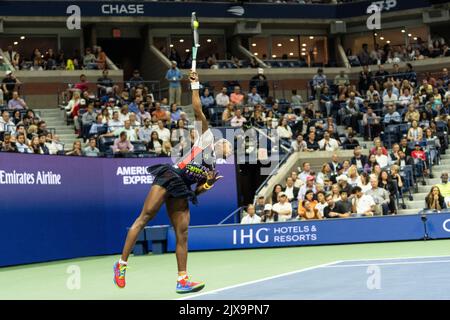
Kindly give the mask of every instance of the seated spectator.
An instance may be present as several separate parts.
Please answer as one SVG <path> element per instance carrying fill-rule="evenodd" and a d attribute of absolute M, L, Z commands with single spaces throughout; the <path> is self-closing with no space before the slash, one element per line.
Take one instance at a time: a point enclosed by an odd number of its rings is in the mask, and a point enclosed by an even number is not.
<path fill-rule="evenodd" d="M 304 162 L 302 165 L 302 169 L 298 168 L 298 169 L 300 172 L 299 179 L 304 183 L 306 183 L 308 177 L 312 175 L 312 172 L 311 167 L 309 162 Z"/>
<path fill-rule="evenodd" d="M 134 99 L 134 101 L 128 105 L 128 111 L 131 113 L 135 113 L 135 114 L 139 112 L 139 106 L 142 102 L 142 97 L 138 96 L 137 95 Z"/>
<path fill-rule="evenodd" d="M 351 84 L 350 83 L 349 78 L 347 74 L 345 74 L 345 71 L 341 70 L 338 76 L 337 74 L 334 80 L 334 84 L 336 87 L 337 85 L 340 92 L 342 90 L 340 89 L 346 87 Z"/>
<path fill-rule="evenodd" d="M 59 153 L 64 151 L 64 146 L 60 141 L 58 136 L 49 132 L 48 131 L 46 138 L 46 142 L 45 144 L 48 149 L 50 154 L 53 155 L 55 155 Z"/>
<path fill-rule="evenodd" d="M 384 154 L 383 153 L 383 149 L 382 147 L 378 147 L 375 155 L 376 161 L 380 166 L 382 168 L 384 168 L 388 166 L 389 164 L 389 158 Z"/>
<path fill-rule="evenodd" d="M 294 184 L 292 177 L 287 177 L 286 180 L 286 185 L 283 191 L 286 195 L 289 201 L 292 202 L 292 201 L 297 199 L 298 198 L 299 188 L 295 187 Z"/>
<path fill-rule="evenodd" d="M 348 176 L 344 174 L 342 174 L 336 178 L 336 180 L 339 186 L 340 191 L 346 191 L 347 196 L 348 195 L 352 193 L 352 187 L 348 182 Z"/>
<path fill-rule="evenodd" d="M 340 213 L 336 212 L 336 206 L 335 201 L 332 194 L 328 194 L 326 197 L 327 206 L 323 209 L 325 218 L 338 218 Z"/>
<path fill-rule="evenodd" d="M 262 217 L 264 213 L 265 201 L 264 195 L 263 197 L 262 195 L 257 197 L 255 208 L 255 212 L 258 216 Z"/>
<path fill-rule="evenodd" d="M 358 170 L 359 171 L 365 170 L 364 169 L 365 166 L 368 162 L 368 157 L 362 154 L 362 149 L 360 146 L 356 146 L 354 150 L 354 155 L 351 159 L 351 165 L 355 165 Z"/>
<path fill-rule="evenodd" d="M 324 163 L 321 170 L 317 175 L 316 181 L 318 182 L 316 183 L 323 185 L 325 180 L 329 180 L 331 179 L 332 171 L 330 166 L 328 163 Z"/>
<path fill-rule="evenodd" d="M 81 141 L 77 140 L 75 142 L 74 140 L 73 146 L 71 150 L 65 153 L 65 155 L 74 156 L 82 156 L 82 150 Z M 41 153 L 37 150 L 41 149 L 39 148 L 36 149 L 36 146 L 32 139 L 32 144 L 31 146 L 33 150 L 33 153 Z"/>
<path fill-rule="evenodd" d="M 235 114 L 234 107 L 232 103 L 229 103 L 226 107 L 226 108 L 222 114 L 222 121 L 224 125 L 228 125 L 231 121 L 233 118 Z"/>
<path fill-rule="evenodd" d="M 258 104 L 263 104 L 264 102 L 260 95 L 257 93 L 257 89 L 256 87 L 252 87 L 250 92 L 247 97 L 247 104 L 251 107 L 253 107 L 257 105 Z"/>
<path fill-rule="evenodd" d="M 415 147 L 415 148 L 411 153 L 411 157 L 414 161 L 416 172 L 422 174 L 423 172 L 423 176 L 428 176 L 428 172 L 427 157 L 426 152 L 421 148 L 420 143 L 416 142 Z"/>
<path fill-rule="evenodd" d="M 107 58 L 105 53 L 100 46 L 97 46 L 96 49 L 96 59 L 97 69 L 102 70 L 106 69 L 107 67 Z"/>
<path fill-rule="evenodd" d="M 387 215 L 389 211 L 390 195 L 388 191 L 379 187 L 379 181 L 377 177 L 373 175 L 370 179 L 371 190 L 370 188 L 366 193 L 366 195 L 371 196 L 373 199 L 376 205 L 375 215 L 381 215 L 379 214 Z"/>
<path fill-rule="evenodd" d="M 315 132 L 311 132 L 308 134 L 308 138 L 306 142 L 307 146 L 307 147 L 306 151 L 311 152 L 315 151 L 320 149 L 320 147 L 317 141 L 316 140 L 316 136 Z"/>
<path fill-rule="evenodd" d="M 383 103 L 385 106 L 390 105 L 395 105 L 398 101 L 398 97 L 397 95 L 393 93 L 393 89 L 392 88 L 388 88 L 387 90 L 386 88 L 386 94 L 383 94 Z"/>
<path fill-rule="evenodd" d="M 406 106 L 411 104 L 413 100 L 413 98 L 411 94 L 409 89 L 404 89 L 403 94 L 399 97 L 398 102 L 401 105 L 405 107 Z"/>
<path fill-rule="evenodd" d="M 295 107 L 300 106 L 302 105 L 303 101 L 303 100 L 302 96 L 297 93 L 297 90 L 292 90 L 291 102 L 291 106 Z"/>
<path fill-rule="evenodd" d="M 0 119 L 0 132 L 7 132 L 13 134 L 14 134 L 15 130 L 16 127 L 14 123 L 10 118 L 10 113 L 6 110 L 2 112 L 2 116 Z"/>
<path fill-rule="evenodd" d="M 96 122 L 97 114 L 95 110 L 94 109 L 94 103 L 93 105 L 92 103 L 87 106 L 87 110 L 82 116 L 82 123 L 83 127 L 86 126 L 90 126 L 94 123 Z"/>
<path fill-rule="evenodd" d="M 249 82 L 249 86 L 250 88 L 255 87 L 257 88 L 257 92 L 261 95 L 262 98 L 268 98 L 269 96 L 269 85 L 267 79 L 267 78 L 264 74 L 264 69 L 262 68 L 258 68 L 257 70 L 257 74 L 251 78 Z"/>
<path fill-rule="evenodd" d="M 241 223 L 242 224 L 250 224 L 261 223 L 261 218 L 255 212 L 255 207 L 252 203 L 247 206 L 246 215 L 242 218 Z"/>
<path fill-rule="evenodd" d="M 362 189 L 363 193 L 366 193 L 370 188 L 371 190 L 370 179 L 369 175 L 367 172 L 363 172 L 360 174 L 360 178 L 361 182 L 358 186 Z"/>
<path fill-rule="evenodd" d="M 389 207 L 389 213 L 392 214 L 397 214 L 397 211 L 395 199 L 395 195 L 396 195 L 398 190 L 396 187 L 389 174 L 386 170 L 382 170 L 379 176 L 379 187 L 384 189 L 389 192 L 389 200 L 390 198 Z"/>
<path fill-rule="evenodd" d="M 8 105 L 8 109 L 13 110 L 24 110 L 28 108 L 27 104 L 26 103 L 23 99 L 19 97 L 19 93 L 17 91 L 13 91 L 11 100 L 9 100 Z"/>
<path fill-rule="evenodd" d="M 356 166 L 355 165 L 351 165 L 348 171 L 348 183 L 351 187 L 353 191 L 353 189 L 354 187 L 359 185 L 361 184 L 361 180 Z"/>
<path fill-rule="evenodd" d="M 314 176 L 311 175 L 306 178 L 306 180 L 305 184 L 300 187 L 297 199 L 299 203 L 304 200 L 305 196 L 308 191 L 313 191 L 314 195 L 317 191 L 315 183 L 315 179 Z"/>
<path fill-rule="evenodd" d="M 90 49 L 89 47 L 85 49 L 85 54 L 83 58 L 83 66 L 87 69 L 97 69 L 96 57 L 95 56 L 92 52 L 91 47 Z"/>
<path fill-rule="evenodd" d="M 299 179 L 297 171 L 292 171 L 290 176 L 291 176 L 292 180 L 293 178 L 294 185 L 296 188 L 300 188 L 304 183 L 303 181 Z"/>
<path fill-rule="evenodd" d="M 215 105 L 215 101 L 213 96 L 210 95 L 210 93 L 209 88 L 205 88 L 202 95 L 200 97 L 203 110 L 205 110 L 214 106 Z"/>
<path fill-rule="evenodd" d="M 321 94 L 324 87 L 327 86 L 327 78 L 325 74 L 324 75 L 323 70 L 324 69 L 320 68 L 317 70 L 317 74 L 313 77 L 312 81 L 312 85 L 315 91 L 315 96 L 316 100 L 319 100 Z"/>
<path fill-rule="evenodd" d="M 227 93 L 227 88 L 225 87 L 223 87 L 221 92 L 215 96 L 217 97 L 215 99 L 218 107 L 222 107 L 224 108 L 228 106 L 230 102 L 230 99 Z"/>
<path fill-rule="evenodd" d="M 387 112 L 384 117 L 383 121 L 384 125 L 394 124 L 398 124 L 402 122 L 401 116 L 400 115 L 395 109 L 395 105 L 391 103 L 390 102 L 387 106 Z"/>
<path fill-rule="evenodd" d="M 147 150 L 157 155 L 161 155 L 162 153 L 163 145 L 163 141 L 159 136 L 157 131 L 153 131 L 151 134 L 151 138 L 147 145 Z"/>
<path fill-rule="evenodd" d="M 339 149 L 339 144 L 337 140 L 330 137 L 330 134 L 326 131 L 324 134 L 323 139 L 318 142 L 318 143 L 320 150 L 330 151 L 334 151 L 333 152 Z"/>
<path fill-rule="evenodd" d="M 378 137 L 374 139 L 374 144 L 375 146 L 370 150 L 370 154 L 374 154 L 374 156 L 377 152 L 379 146 L 380 147 L 382 148 L 382 153 L 387 156 L 388 155 L 388 151 L 387 150 L 383 145 L 381 139 Z"/>
<path fill-rule="evenodd" d="M 355 139 L 353 134 L 349 134 L 347 138 L 346 138 L 342 144 L 343 149 L 349 150 L 359 146 L 359 142 L 356 138 Z"/>
<path fill-rule="evenodd" d="M 246 118 L 242 116 L 242 111 L 239 109 L 237 109 L 233 118 L 231 119 L 230 124 L 233 127 L 243 127 L 244 123 L 245 123 L 247 122 Z"/>
<path fill-rule="evenodd" d="M 426 209 L 439 211 L 447 208 L 446 203 L 444 197 L 441 193 L 439 187 L 435 186 L 433 186 L 425 199 L 426 207 L 425 206 Z"/>
<path fill-rule="evenodd" d="M 318 191 L 317 196 L 317 205 L 316 203 L 315 208 L 317 211 L 319 216 L 323 219 L 324 217 L 324 210 L 328 205 L 327 201 L 326 200 L 326 195 L 324 191 Z"/>
<path fill-rule="evenodd" d="M 117 127 L 115 131 L 108 133 L 104 136 L 121 136 L 119 135 L 123 132 L 125 132 L 127 136 L 127 140 L 132 141 L 137 141 L 137 132 L 135 132 L 139 129 L 134 129 L 131 127 L 131 123 L 130 120 L 126 120 L 123 127 Z"/>
<path fill-rule="evenodd" d="M 323 218 L 320 214 L 318 210 L 313 206 L 311 201 L 307 200 L 304 200 L 302 204 L 302 209 L 303 207 L 304 211 L 303 215 L 298 215 L 297 219 L 302 220 L 306 220 L 321 219 Z"/>
<path fill-rule="evenodd" d="M 75 84 L 74 85 L 72 89 L 72 91 L 76 91 L 77 90 L 83 92 L 81 93 L 88 91 L 88 87 L 89 83 L 88 83 L 86 75 L 82 74 L 81 74 L 79 78 L 81 80 Z"/>
<path fill-rule="evenodd" d="M 261 222 L 268 223 L 274 222 L 278 222 L 278 213 L 272 210 L 272 205 L 270 204 L 266 204 L 264 208 L 264 213 L 262 217 L 261 218 Z"/>
<path fill-rule="evenodd" d="M 361 187 L 357 186 L 353 189 L 354 198 L 353 196 L 352 205 L 352 212 L 357 214 L 357 216 L 374 216 L 375 212 L 375 209 L 376 205 L 372 197 L 364 194 Z"/>
<path fill-rule="evenodd" d="M 366 96 L 369 102 L 370 103 L 374 103 L 378 101 L 380 94 L 375 88 L 376 87 L 372 84 L 371 84 L 366 92 Z"/>
<path fill-rule="evenodd" d="M 169 121 L 170 120 L 170 116 L 168 112 L 163 109 L 162 108 L 160 103 L 156 101 L 155 105 L 155 109 L 151 114 L 156 117 L 157 120 L 165 121 Z"/>
<path fill-rule="evenodd" d="M 83 150 L 83 155 L 87 157 L 97 157 L 100 155 L 100 151 L 99 150 L 96 146 L 96 140 L 95 138 L 91 138 L 90 137 L 88 146 L 86 146 Z"/>
<path fill-rule="evenodd" d="M 308 202 L 311 210 L 315 210 L 314 209 L 318 202 L 315 200 L 314 199 L 315 193 L 313 190 L 309 190 L 305 193 L 303 201 L 299 201 L 299 203 L 297 211 L 298 212 L 298 216 L 302 218 L 307 218 L 306 216 L 306 212 L 307 210 L 304 205 L 306 201 L 307 202 Z"/>
<path fill-rule="evenodd" d="M 340 193 L 340 200 L 337 201 L 335 207 L 331 209 L 334 211 L 329 211 L 338 214 L 334 216 L 331 216 L 329 212 L 327 217 L 336 218 L 346 218 L 351 216 L 352 210 L 352 201 L 348 198 L 348 194 L 346 190 L 341 190 Z"/>
<path fill-rule="evenodd" d="M 153 129 L 151 127 L 151 121 L 148 117 L 146 120 L 145 118 L 144 126 L 140 127 L 138 130 L 138 136 L 139 140 L 144 142 L 147 145 L 151 138 L 151 134 L 153 131 Z"/>
<path fill-rule="evenodd" d="M 19 134 L 16 139 L 15 146 L 17 150 L 17 152 L 22 153 L 32 153 L 31 149 L 29 147 L 26 142 L 26 138 L 24 134 Z M 1 140 L 0 143 L 1 145 Z"/>
<path fill-rule="evenodd" d="M 12 136 L 9 132 L 4 133 L 3 142 L 0 139 L 0 151 L 5 152 L 18 152 L 18 150 Z M 36 137 L 38 141 L 39 141 L 38 137 Z"/>
<path fill-rule="evenodd" d="M 281 118 L 279 121 L 279 123 L 277 129 L 278 136 L 282 139 L 291 139 L 292 137 L 292 130 L 290 126 L 289 127 L 288 122 L 286 118 Z"/>
<path fill-rule="evenodd" d="M 293 142 L 292 140 L 291 147 L 291 149 L 295 152 L 302 152 L 306 150 L 307 149 L 307 145 L 305 141 L 304 142 L 303 137 L 300 133 Z"/>
<path fill-rule="evenodd" d="M 282 192 L 283 188 L 281 184 L 276 184 L 273 189 L 272 193 L 272 197 L 271 198 L 272 204 L 278 203 L 279 193 Z"/>
<path fill-rule="evenodd" d="M 114 154 L 122 154 L 129 153 L 134 151 L 134 146 L 133 146 L 128 138 L 127 139 L 128 135 L 126 131 L 121 131 L 119 135 L 119 138 L 116 138 L 112 147 Z"/>
<path fill-rule="evenodd" d="M 450 189 L 449 176 L 447 172 L 443 172 L 441 175 L 441 183 L 436 185 L 439 189 L 441 194 L 445 197 L 450 197 Z"/>
<path fill-rule="evenodd" d="M 96 121 L 96 122 L 91 125 L 89 132 L 89 136 L 96 136 L 100 134 L 102 134 L 106 132 L 106 127 L 104 123 L 103 122 L 103 117 L 101 114 L 97 114 Z"/>
<path fill-rule="evenodd" d="M 169 141 L 165 141 L 164 143 L 163 141 L 162 152 L 162 156 L 169 157 L 171 157 L 173 148 L 172 147 L 171 143 Z"/>
<path fill-rule="evenodd" d="M 418 142 L 422 141 L 423 137 L 423 129 L 418 126 L 418 122 L 416 121 L 412 121 L 411 127 L 408 131 L 407 137 L 408 141 Z"/>
<path fill-rule="evenodd" d="M 405 122 L 419 121 L 420 119 L 420 114 L 416 109 L 414 104 L 412 103 L 408 105 L 408 110 L 405 114 L 404 119 Z"/>
<path fill-rule="evenodd" d="M 108 122 L 108 128 L 109 132 L 112 132 L 118 129 L 123 128 L 124 124 L 122 120 L 120 120 L 120 116 L 118 111 L 114 111 L 113 113 L 113 117 Z"/>
<path fill-rule="evenodd" d="M 372 140 L 374 136 L 375 137 L 379 136 L 380 132 L 381 132 L 380 117 L 376 115 L 372 108 L 368 106 L 367 112 L 363 115 L 364 137 L 365 140 Z"/>
<path fill-rule="evenodd" d="M 130 124 L 133 129 L 138 129 L 141 125 L 140 121 L 137 120 L 137 117 L 135 113 L 133 112 L 131 112 L 129 116 L 129 118 Z"/>
<path fill-rule="evenodd" d="M 40 147 L 42 151 L 41 155 L 42 154 L 46 154 L 46 155 L 50 154 L 48 147 L 46 145 L 46 139 L 47 135 L 46 133 L 42 133 L 40 134 L 39 135 L 39 141 Z"/>
<path fill-rule="evenodd" d="M 170 130 L 165 127 L 163 121 L 159 120 L 157 123 L 158 127 L 155 129 L 153 130 L 157 132 L 160 139 L 164 142 L 166 141 L 170 141 L 171 135 Z"/>
<path fill-rule="evenodd" d="M 235 86 L 234 88 L 234 92 L 230 94 L 230 102 L 234 104 L 237 107 L 239 107 L 243 105 L 244 103 L 244 95 L 242 94 L 240 90 L 241 90 L 239 86 Z"/>

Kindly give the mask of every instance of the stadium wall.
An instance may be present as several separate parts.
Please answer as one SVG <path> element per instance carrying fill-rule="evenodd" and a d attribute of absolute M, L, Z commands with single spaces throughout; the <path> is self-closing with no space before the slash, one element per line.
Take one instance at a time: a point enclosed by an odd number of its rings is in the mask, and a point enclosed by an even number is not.
<path fill-rule="evenodd" d="M 436 214 L 418 215 L 388 216 L 361 218 L 336 219 L 292 222 L 242 225 L 209 226 L 189 227 L 189 240 L 188 244 L 191 251 L 212 250 L 261 248 L 320 245 L 379 242 L 450 238 L 450 213 L 437 213 Z M 173 229 L 169 229 L 167 236 L 167 252 L 173 252 L 175 248 L 175 235 Z M 425 223 L 422 218 L 426 218 Z"/>
<path fill-rule="evenodd" d="M 68 157 L 37 155 L 26 155 L 2 153 L 0 157 L 0 213 L 2 230 L 0 236 L 2 251 L 0 258 L 0 266 L 30 263 L 97 255 L 120 253 L 127 230 L 139 214 L 153 178 L 146 173 L 139 172 L 147 166 L 159 163 L 169 163 L 171 158 L 145 158 L 123 159 Z M 199 197 L 199 205 L 191 205 L 191 225 L 216 224 L 237 208 L 237 193 L 235 164 L 218 165 L 219 172 L 225 177 L 212 190 Z M 170 224 L 164 207 L 150 225 Z"/>

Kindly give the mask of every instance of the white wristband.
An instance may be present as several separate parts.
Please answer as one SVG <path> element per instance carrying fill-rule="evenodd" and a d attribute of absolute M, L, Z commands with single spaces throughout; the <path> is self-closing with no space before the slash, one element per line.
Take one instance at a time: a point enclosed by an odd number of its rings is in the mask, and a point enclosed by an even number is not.
<path fill-rule="evenodd" d="M 198 82 L 194 82 L 192 83 L 191 84 L 191 90 L 199 90 L 200 88 L 200 83 Z"/>

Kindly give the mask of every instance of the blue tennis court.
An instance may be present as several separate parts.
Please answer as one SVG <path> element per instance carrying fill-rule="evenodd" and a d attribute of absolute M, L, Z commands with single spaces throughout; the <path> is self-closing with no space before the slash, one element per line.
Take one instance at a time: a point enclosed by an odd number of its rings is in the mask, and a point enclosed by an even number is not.
<path fill-rule="evenodd" d="M 308 299 L 315 300 L 340 299 L 344 300 L 351 299 L 369 300 L 374 299 L 450 299 L 450 256 L 441 256 L 437 257 L 416 257 L 412 258 L 338 261 L 271 277 L 182 298 L 186 299 L 211 300 L 257 300 L 261 299 L 268 300 L 296 300 Z"/>

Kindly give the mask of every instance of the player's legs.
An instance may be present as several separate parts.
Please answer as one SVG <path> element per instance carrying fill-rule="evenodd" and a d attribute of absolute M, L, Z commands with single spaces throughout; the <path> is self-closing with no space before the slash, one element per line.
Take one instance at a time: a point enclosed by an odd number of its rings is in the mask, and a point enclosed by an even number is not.
<path fill-rule="evenodd" d="M 178 272 L 186 272 L 187 268 L 187 255 L 188 249 L 187 245 L 188 233 L 188 229 L 190 218 L 189 205 L 187 199 L 178 199 L 172 198 L 165 201 L 168 214 L 175 231 L 176 237 L 176 255 L 178 270 Z"/>
<path fill-rule="evenodd" d="M 178 280 L 176 289 L 177 293 L 186 293 L 199 291 L 205 287 L 204 283 L 200 282 L 194 282 L 190 280 L 187 274 L 188 239 L 188 228 L 190 219 L 189 204 L 187 199 L 168 199 L 166 202 L 167 211 L 175 232 L 176 238 L 176 255 L 178 271 Z"/>
<path fill-rule="evenodd" d="M 113 270 L 114 276 L 114 283 L 120 288 L 124 288 L 126 284 L 125 278 L 125 274 L 127 266 L 127 260 L 136 242 L 138 235 L 151 219 L 153 219 L 156 214 L 167 197 L 167 193 L 166 189 L 158 185 L 154 185 L 148 194 L 143 206 L 142 211 L 129 230 L 127 236 L 123 250 L 122 255 L 120 260 L 114 264 Z"/>
<path fill-rule="evenodd" d="M 127 261 L 130 254 L 137 240 L 139 234 L 149 221 L 153 219 L 166 199 L 167 193 L 166 189 L 158 185 L 154 185 L 151 189 L 147 196 L 145 201 L 141 212 L 139 216 L 135 221 L 129 230 L 127 236 L 121 257 L 122 261 Z"/>

